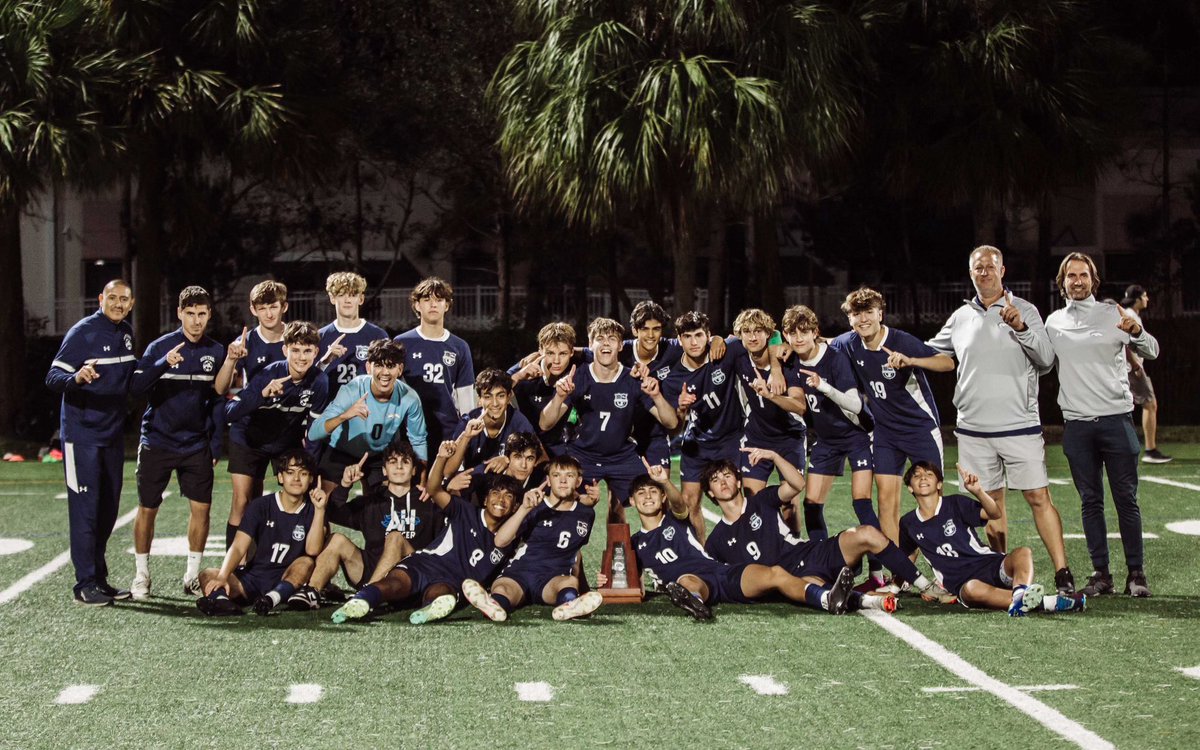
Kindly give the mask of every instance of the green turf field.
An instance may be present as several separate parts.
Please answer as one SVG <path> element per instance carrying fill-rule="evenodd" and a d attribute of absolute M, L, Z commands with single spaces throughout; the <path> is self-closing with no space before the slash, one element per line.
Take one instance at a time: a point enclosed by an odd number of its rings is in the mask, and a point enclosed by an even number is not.
<path fill-rule="evenodd" d="M 1064 747 L 1193 748 L 1200 746 L 1200 554 L 1196 538 L 1166 529 L 1170 522 L 1200 519 L 1200 447 L 1170 444 L 1174 464 L 1142 467 L 1142 502 L 1152 599 L 1104 597 L 1081 616 L 1011 618 L 904 598 L 896 634 L 863 615 L 837 617 L 784 605 L 719 606 L 715 623 L 693 623 L 659 597 L 639 607 L 608 606 L 585 622 L 553 623 L 548 608 L 522 609 L 507 623 L 494 625 L 469 608 L 440 623 L 415 628 L 401 616 L 337 627 L 328 622 L 331 610 L 215 620 L 204 619 L 179 587 L 184 557 L 152 557 L 155 595 L 150 601 L 89 610 L 71 602 L 71 566 L 38 573 L 68 549 L 67 520 L 60 465 L 0 465 L 0 537 L 33 542 L 28 550 L 0 555 L 0 602 L 25 575 L 38 581 L 0 607 L 0 748 L 188 747 L 619 748 L 663 747 L 766 748 L 831 747 L 910 748 Z M 1010 496 L 1011 543 L 1033 545 L 1039 580 L 1052 586 L 1048 563 L 1022 499 Z M 131 525 L 117 529 L 108 551 L 114 582 L 126 586 L 132 576 Z M 158 517 L 159 539 L 184 535 L 187 509 L 172 495 Z M 1052 488 L 1068 534 L 1080 534 L 1078 498 L 1070 486 L 1055 484 Z M 841 484 L 827 514 L 831 530 L 851 524 L 848 494 Z M 1069 554 L 1080 586 L 1090 571 L 1083 539 L 1068 539 Z M 230 487 L 220 466 L 213 529 L 222 535 Z M 287 702 L 293 685 L 319 686 L 320 699 L 307 705 Z M 64 688 L 94 685 L 94 696 L 82 704 L 59 704 Z M 1069 478 L 1059 446 L 1047 446 L 1053 481 Z M 133 463 L 128 463 L 122 517 L 134 508 Z M 1114 573 L 1123 576 L 1119 541 L 1113 541 Z M 588 549 L 589 571 L 598 565 L 600 544 Z M 922 653 L 899 639 L 904 634 L 925 644 Z M 1042 716 L 1064 734 L 1045 729 L 1030 713 Z"/>

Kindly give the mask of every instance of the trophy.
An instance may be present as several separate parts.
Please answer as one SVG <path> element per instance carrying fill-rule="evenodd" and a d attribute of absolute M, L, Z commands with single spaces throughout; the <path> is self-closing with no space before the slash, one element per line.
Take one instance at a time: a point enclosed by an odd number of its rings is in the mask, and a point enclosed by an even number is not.
<path fill-rule="evenodd" d="M 636 556 L 632 546 L 629 525 L 622 524 L 608 524 L 606 546 L 602 560 L 601 573 L 607 577 L 607 586 L 597 589 L 606 604 L 631 604 L 643 602 L 644 596 L 641 575 Z"/>

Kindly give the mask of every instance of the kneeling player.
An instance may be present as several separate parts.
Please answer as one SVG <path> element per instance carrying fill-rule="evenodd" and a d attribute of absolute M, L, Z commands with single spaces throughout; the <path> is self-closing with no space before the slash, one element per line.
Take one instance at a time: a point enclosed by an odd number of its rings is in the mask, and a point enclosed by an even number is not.
<path fill-rule="evenodd" d="M 665 467 L 651 466 L 649 475 L 640 476 L 632 482 L 632 503 L 640 518 L 642 529 L 631 536 L 640 566 L 659 584 L 674 604 L 699 620 L 711 619 L 713 615 L 708 605 L 722 602 L 749 603 L 766 596 L 781 595 L 794 602 L 803 603 L 838 614 L 845 613 L 851 600 L 854 575 L 850 568 L 842 568 L 832 588 L 823 587 L 813 579 L 795 577 L 781 567 L 756 564 L 731 565 L 717 561 L 706 554 L 688 522 L 689 509 L 680 492 L 670 481 Z M 670 514 L 664 513 L 664 501 L 669 504 Z"/>
<path fill-rule="evenodd" d="M 576 554 L 587 542 L 595 522 L 594 506 L 599 499 L 599 483 L 590 484 L 586 495 L 580 496 L 578 491 L 582 482 L 582 469 L 575 459 L 565 455 L 552 458 L 548 465 L 548 497 L 541 486 L 526 493 L 521 506 L 496 533 L 496 544 L 502 548 L 517 539 L 524 539 L 512 559 L 491 587 L 491 594 L 477 581 L 469 579 L 463 582 L 463 592 L 469 602 L 494 621 L 503 621 L 515 609 L 529 603 L 556 605 L 551 617 L 559 621 L 585 616 L 595 611 L 604 600 L 598 592 L 579 593 L 580 582 L 575 573 Z"/>
<path fill-rule="evenodd" d="M 912 465 L 904 476 L 904 481 L 916 499 L 918 508 L 904 515 L 900 523 L 900 547 L 907 555 L 920 550 L 945 588 L 958 594 L 959 600 L 964 606 L 1005 610 L 1014 618 L 1032 611 L 1054 612 L 1083 611 L 1086 607 L 1086 595 L 1082 593 L 1067 595 L 1045 595 L 1043 586 L 1033 583 L 1032 553 L 1028 547 L 1020 547 L 1006 554 L 997 553 L 980 543 L 973 529 L 1000 517 L 1000 510 L 994 499 L 984 491 L 977 476 L 959 469 L 962 486 L 975 496 L 977 503 L 962 495 L 942 496 L 942 474 L 936 465 L 922 461 Z"/>
<path fill-rule="evenodd" d="M 251 500 L 244 513 L 232 544 L 220 569 L 205 569 L 200 572 L 200 583 L 205 596 L 197 600 L 197 606 L 205 615 L 230 615 L 242 613 L 241 606 L 253 602 L 255 613 L 265 615 L 307 581 L 313 570 L 314 558 L 324 546 L 326 496 L 315 484 L 317 474 L 315 462 L 304 450 L 295 449 L 283 452 L 275 461 L 280 491 Z M 247 565 L 234 568 L 249 552 L 251 544 L 255 545 L 254 554 Z"/>
<path fill-rule="evenodd" d="M 508 549 L 496 545 L 495 533 L 512 513 L 516 498 L 520 496 L 520 483 L 512 477 L 498 474 L 491 477 L 491 484 L 482 509 L 459 497 L 450 495 L 441 485 L 446 459 L 455 452 L 455 442 L 444 441 L 429 474 L 427 486 L 431 499 L 448 514 L 447 526 L 429 546 L 404 559 L 383 578 L 360 589 L 356 595 L 332 615 L 334 623 L 361 618 L 386 602 L 400 602 L 412 596 L 419 596 L 423 606 L 410 615 L 410 623 L 419 624 L 446 617 L 452 612 L 457 601 L 456 593 L 466 579 L 489 580 L 507 556 Z"/>

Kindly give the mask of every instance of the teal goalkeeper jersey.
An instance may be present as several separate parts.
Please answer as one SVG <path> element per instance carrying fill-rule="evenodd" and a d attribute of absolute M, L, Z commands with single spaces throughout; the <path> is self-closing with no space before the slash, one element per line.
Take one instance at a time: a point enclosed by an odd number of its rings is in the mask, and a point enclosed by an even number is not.
<path fill-rule="evenodd" d="M 415 391 L 401 380 L 396 382 L 391 398 L 385 402 L 378 401 L 370 392 L 371 375 L 360 375 L 343 385 L 332 402 L 310 426 L 308 437 L 311 442 L 328 441 L 331 447 L 353 456 L 360 456 L 365 452 L 379 454 L 397 440 L 407 437 L 418 457 L 427 461 L 427 435 L 421 402 Z M 331 434 L 325 430 L 325 422 L 342 414 L 364 395 L 369 414 L 368 418 L 354 417 L 335 428 Z"/>

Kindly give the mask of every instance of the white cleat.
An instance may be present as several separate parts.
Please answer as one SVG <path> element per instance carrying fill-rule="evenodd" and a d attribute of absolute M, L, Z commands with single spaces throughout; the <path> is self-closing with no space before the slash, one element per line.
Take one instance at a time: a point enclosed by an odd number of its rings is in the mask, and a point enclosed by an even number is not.
<path fill-rule="evenodd" d="M 198 577 L 189 578 L 185 577 L 182 582 L 184 594 L 198 597 L 202 595 L 202 589 Z"/>
<path fill-rule="evenodd" d="M 151 585 L 151 578 L 147 575 L 138 573 L 133 580 L 129 589 L 131 596 L 134 600 L 145 600 L 150 597 Z"/>
<path fill-rule="evenodd" d="M 603 602 L 603 596 L 594 590 L 581 595 L 570 601 L 555 607 L 552 613 L 552 618 L 557 621 L 564 621 L 586 616 L 596 611 Z"/>
<path fill-rule="evenodd" d="M 468 602 L 491 620 L 495 622 L 501 622 L 507 620 L 507 612 L 493 599 L 485 588 L 475 580 L 465 579 L 462 586 L 463 593 Z"/>

